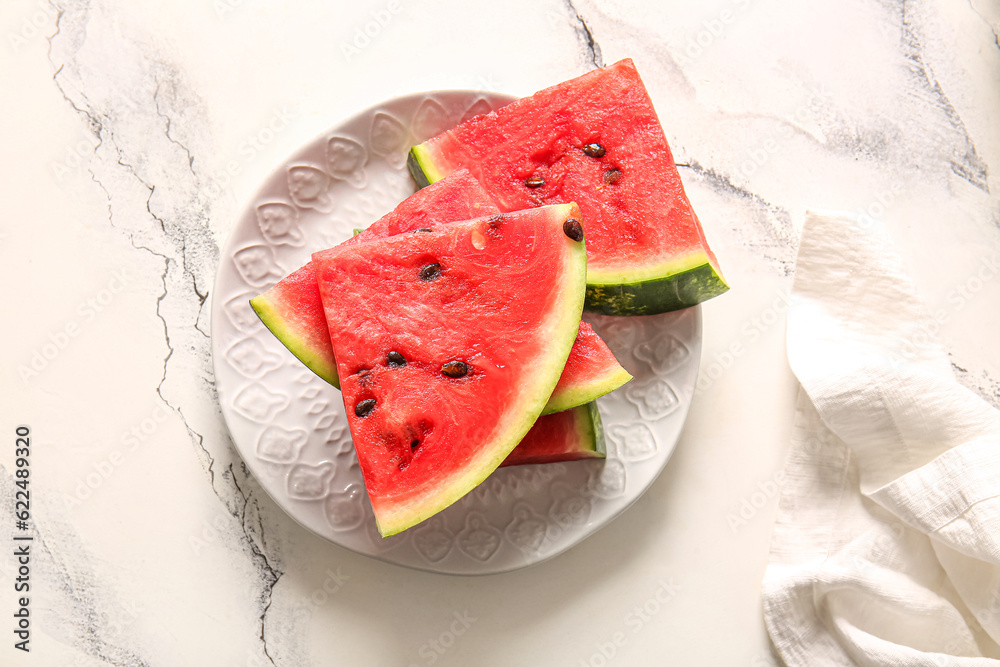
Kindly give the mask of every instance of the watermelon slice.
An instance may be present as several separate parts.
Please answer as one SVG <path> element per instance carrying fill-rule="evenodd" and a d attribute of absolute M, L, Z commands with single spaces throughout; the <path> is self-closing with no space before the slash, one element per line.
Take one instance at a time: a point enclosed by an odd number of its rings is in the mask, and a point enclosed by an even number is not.
<path fill-rule="evenodd" d="M 324 380 L 339 387 L 336 366 L 324 312 L 311 261 L 285 278 L 269 290 L 249 301 L 266 326 L 294 355 Z M 439 223 L 468 219 L 499 212 L 492 200 L 467 170 L 460 170 L 431 186 L 424 188 L 402 202 L 397 208 L 345 243 L 352 244 L 434 226 Z M 543 414 L 560 411 L 589 402 L 625 384 L 632 378 L 620 365 L 602 339 L 585 323 L 581 323 L 581 329 L 563 374 Z"/>
<path fill-rule="evenodd" d="M 540 417 L 519 444 L 503 462 L 502 467 L 517 465 L 550 463 L 599 458 L 605 458 L 606 454 L 603 426 L 596 402 L 592 402 L 565 411 Z"/>
<path fill-rule="evenodd" d="M 558 205 L 440 226 L 423 233 L 408 233 L 363 243 L 344 244 L 313 255 L 313 264 L 334 348 L 343 397 L 361 470 L 381 534 L 387 536 L 400 532 L 449 506 L 485 479 L 514 449 L 540 414 L 560 376 L 578 331 L 585 293 L 586 251 L 579 232 L 580 211 L 576 205 Z"/>
<path fill-rule="evenodd" d="M 623 60 L 512 103 L 496 111 L 477 116 L 411 149 L 408 164 L 417 184 L 432 183 L 457 170 L 467 168 L 506 212 L 549 203 L 578 202 L 587 225 L 588 277 L 586 309 L 612 315 L 651 315 L 694 305 L 729 289 L 686 195 L 661 126 L 647 92 L 631 60 Z"/>

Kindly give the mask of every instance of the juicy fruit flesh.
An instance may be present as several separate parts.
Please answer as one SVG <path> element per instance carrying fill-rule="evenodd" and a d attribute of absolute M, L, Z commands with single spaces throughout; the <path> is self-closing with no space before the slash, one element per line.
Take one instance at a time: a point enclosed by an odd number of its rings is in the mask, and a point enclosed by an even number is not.
<path fill-rule="evenodd" d="M 600 272 L 627 262 L 633 251 L 654 246 L 667 249 L 687 246 L 694 223 L 689 204 L 657 116 L 634 67 L 619 63 L 574 79 L 572 87 L 563 83 L 512 103 L 491 114 L 474 118 L 426 143 L 435 165 L 443 174 L 459 168 L 469 169 L 505 210 L 516 210 L 548 203 L 578 202 L 587 224 L 589 265 Z M 664 211 L 644 194 L 652 175 L 666 198 L 681 204 Z M 606 150 L 601 158 L 590 157 L 581 148 L 595 142 Z M 605 172 L 617 168 L 622 176 L 610 186 L 604 183 Z M 545 180 L 542 186 L 530 187 L 525 182 L 534 176 Z M 523 126 L 520 119 L 530 113 L 530 126 Z M 662 219 L 664 224 L 652 225 L 646 221 Z M 524 145 L 533 148 L 526 155 Z"/>
<path fill-rule="evenodd" d="M 251 299 L 251 305 L 268 328 L 294 355 L 324 380 L 339 388 L 339 380 L 322 303 L 311 261 L 288 276 L 268 291 Z M 392 211 L 373 223 L 365 233 L 347 240 L 345 244 L 353 244 L 375 237 L 388 236 L 424 227 L 438 220 L 464 220 L 500 212 L 491 198 L 467 171 L 460 170 L 439 183 L 419 191 L 402 202 Z"/>
<path fill-rule="evenodd" d="M 469 169 L 505 211 L 572 200 L 578 202 L 586 222 L 588 250 L 588 284 L 628 283 L 666 277 L 703 265 L 712 266 L 716 279 L 705 295 L 705 299 L 727 288 L 686 195 L 655 110 L 635 68 L 629 59 L 552 87 L 487 114 L 473 118 L 411 150 L 411 165 L 430 180 L 458 169 Z M 654 275 L 641 275 L 644 267 L 657 267 Z"/>
<path fill-rule="evenodd" d="M 585 246 L 568 238 L 561 229 L 566 218 L 580 216 L 576 206 L 558 206 L 442 226 L 425 233 L 400 235 L 367 243 L 337 247 L 312 256 L 338 365 L 345 407 L 365 483 L 382 535 L 392 535 L 440 511 L 476 486 L 503 461 L 536 420 L 558 380 L 578 330 L 585 282 Z M 468 373 L 455 379 L 441 371 L 452 360 L 468 364 Z M 421 269 L 436 262 L 441 272 L 431 280 L 420 279 Z M 375 400 L 374 407 L 359 418 L 354 408 L 365 400 Z M 388 352 L 398 352 L 406 365 L 389 364 Z M 392 304 L 390 308 L 372 308 L 374 302 Z"/>
<path fill-rule="evenodd" d="M 339 388 L 339 380 L 320 294 L 311 262 L 291 274 L 269 290 L 251 300 L 252 305 L 265 324 L 288 349 L 320 377 Z M 352 244 L 433 227 L 439 224 L 478 217 L 499 212 L 491 198 L 467 171 L 461 170 L 405 199 L 395 210 L 380 219 L 347 242 Z M 601 340 L 585 323 L 581 323 L 581 330 L 559 383 L 544 411 L 548 414 L 586 403 L 615 389 L 630 378 Z"/>
<path fill-rule="evenodd" d="M 381 238 L 432 226 L 442 221 L 468 220 L 501 212 L 492 199 L 467 170 L 459 170 L 449 176 L 446 182 L 441 182 L 439 187 L 433 190 L 426 188 L 419 190 L 399 204 L 393 211 L 374 222 L 364 231 L 344 243 L 356 243 L 374 238 Z"/>

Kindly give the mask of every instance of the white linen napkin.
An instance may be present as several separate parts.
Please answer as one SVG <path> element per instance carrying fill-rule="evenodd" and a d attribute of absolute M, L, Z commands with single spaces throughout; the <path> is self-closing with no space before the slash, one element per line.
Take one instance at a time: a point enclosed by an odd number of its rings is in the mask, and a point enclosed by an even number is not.
<path fill-rule="evenodd" d="M 845 214 L 809 213 L 804 226 L 789 309 L 787 343 L 790 364 L 801 384 L 793 440 L 786 465 L 763 590 L 764 618 L 775 649 L 788 666 L 867 665 L 945 666 L 1000 665 L 1000 413 L 955 380 L 948 359 L 933 335 L 937 327 L 921 303 L 884 230 Z"/>

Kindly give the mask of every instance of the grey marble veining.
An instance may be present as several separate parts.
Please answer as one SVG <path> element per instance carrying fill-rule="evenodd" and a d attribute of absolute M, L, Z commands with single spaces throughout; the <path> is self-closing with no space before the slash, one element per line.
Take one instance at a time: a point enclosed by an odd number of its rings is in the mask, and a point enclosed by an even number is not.
<path fill-rule="evenodd" d="M 10 313 L 25 326 L 2 334 L 9 350 L 3 393 L 12 397 L 6 423 L 28 422 L 50 449 L 35 460 L 35 622 L 31 663 L 1 644 L 2 664 L 239 665 L 400 664 L 434 664 L 586 664 L 617 629 L 629 633 L 617 659 L 624 664 L 657 664 L 650 656 L 670 654 L 714 664 L 772 664 L 757 605 L 773 508 L 770 503 L 744 532 L 730 531 L 724 517 L 779 467 L 785 446 L 780 396 L 789 386 L 778 325 L 751 325 L 791 284 L 801 217 L 807 208 L 846 208 L 890 227 L 933 311 L 943 312 L 941 331 L 960 380 L 1000 404 L 1000 360 L 991 342 L 1000 309 L 1000 282 L 983 278 L 1000 248 L 998 92 L 1000 88 L 1000 11 L 991 3 L 946 6 L 915 0 L 861 0 L 818 7 L 784 1 L 736 0 L 709 4 L 575 1 L 517 2 L 501 9 L 458 3 L 275 4 L 230 0 L 139 7 L 113 0 L 10 2 L 0 14 L 19 115 L 43 119 L 48 142 L 4 166 L 5 182 L 17 183 L 21 168 L 43 175 L 38 191 L 9 193 L 11 218 L 0 223 L 0 251 L 32 257 L 44 269 Z M 656 105 L 688 191 L 735 289 L 707 307 L 703 368 L 711 368 L 735 342 L 750 350 L 698 396 L 677 456 L 649 495 L 610 527 L 552 563 L 510 576 L 458 581 L 380 564 L 328 545 L 298 526 L 268 498 L 236 452 L 220 415 L 213 378 L 208 315 L 222 243 L 254 188 L 291 151 L 350 114 L 394 93 L 437 87 L 491 87 L 522 95 L 622 57 L 635 57 Z M 83 333 L 36 378 L 18 372 L 74 311 L 32 325 L 36 308 L 69 283 L 100 284 L 105 269 L 81 276 L 48 274 L 47 239 L 75 234 L 107 240 L 106 255 L 135 278 L 92 331 L 116 323 L 124 337 L 149 342 L 140 357 L 110 362 L 103 378 L 69 371 L 90 357 L 112 359 L 126 343 Z M 633 634 L 625 619 L 671 576 L 681 585 L 676 599 Z M 13 459 L 4 458 L 0 495 L 3 521 L 13 524 Z M 162 370 L 124 405 L 106 402 L 120 384 L 150 377 L 149 368 Z M 465 612 L 478 619 L 442 653 L 434 645 Z M 136 427 L 144 440 L 114 465 L 108 448 Z M 748 397 L 745 387 L 762 377 L 780 388 Z M 37 237 L 22 236 L 17 221 L 39 217 Z M 2 562 L 4 591 L 17 571 L 9 557 Z M 741 566 L 724 559 L 739 550 L 751 554 Z M 720 573 L 714 581 L 704 570 L 707 553 Z M 106 426 L 92 436 L 73 425 Z"/>

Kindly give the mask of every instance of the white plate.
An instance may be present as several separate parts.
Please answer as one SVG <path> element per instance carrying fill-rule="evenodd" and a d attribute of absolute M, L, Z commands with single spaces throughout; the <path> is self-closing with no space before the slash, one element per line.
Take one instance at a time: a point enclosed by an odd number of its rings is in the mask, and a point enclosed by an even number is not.
<path fill-rule="evenodd" d="M 283 347 L 260 322 L 247 301 L 308 261 L 312 252 L 337 244 L 393 208 L 416 188 L 404 166 L 408 148 L 472 115 L 498 107 L 513 98 L 495 93 L 447 91 L 396 98 L 360 113 L 305 146 L 266 180 L 234 229 L 223 252 L 212 301 L 213 354 L 220 406 L 238 451 L 261 485 L 289 515 L 313 532 L 345 548 L 389 562 L 441 573 L 488 574 L 528 566 L 567 550 L 621 513 L 649 487 L 670 456 L 686 416 L 695 387 L 701 343 L 701 308 L 648 317 L 628 318 L 586 316 L 635 379 L 623 388 L 599 400 L 609 451 L 608 460 L 514 467 L 498 470 L 482 485 L 442 513 L 388 540 L 378 536 L 352 445 L 340 392 L 314 375 Z"/>

